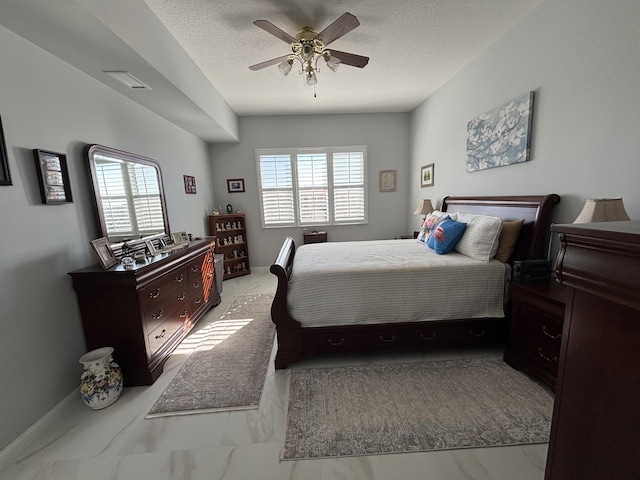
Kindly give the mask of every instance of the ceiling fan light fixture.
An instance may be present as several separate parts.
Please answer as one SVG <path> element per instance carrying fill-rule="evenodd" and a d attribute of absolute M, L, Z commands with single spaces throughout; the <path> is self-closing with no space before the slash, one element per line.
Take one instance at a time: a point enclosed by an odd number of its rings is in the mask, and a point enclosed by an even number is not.
<path fill-rule="evenodd" d="M 315 51 L 313 45 L 309 43 L 303 43 L 300 55 L 303 60 L 306 61 L 312 60 L 314 57 Z"/>
<path fill-rule="evenodd" d="M 292 69 L 293 60 L 291 59 L 286 59 L 279 64 L 278 63 L 278 68 L 280 72 L 281 72 L 283 76 L 287 76 L 290 72 Z"/>
<path fill-rule="evenodd" d="M 327 65 L 333 72 L 337 71 L 341 63 L 339 59 L 335 57 L 330 55 L 329 53 L 325 53 L 324 57 Z"/>
<path fill-rule="evenodd" d="M 308 68 L 305 73 L 305 81 L 306 85 L 310 85 L 308 86 L 315 85 L 317 82 L 317 76 L 315 70 L 312 68 Z"/>

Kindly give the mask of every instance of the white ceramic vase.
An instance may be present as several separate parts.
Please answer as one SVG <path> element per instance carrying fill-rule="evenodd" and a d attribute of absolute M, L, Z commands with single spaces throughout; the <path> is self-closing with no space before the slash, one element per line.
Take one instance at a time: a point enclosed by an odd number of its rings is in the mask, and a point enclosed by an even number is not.
<path fill-rule="evenodd" d="M 86 353 L 78 360 L 84 367 L 80 383 L 80 394 L 85 404 L 92 409 L 96 410 L 104 408 L 114 403 L 119 397 L 122 391 L 123 385 L 122 373 L 118 364 L 113 361 L 112 356 L 114 349 L 111 347 L 103 347 Z"/>

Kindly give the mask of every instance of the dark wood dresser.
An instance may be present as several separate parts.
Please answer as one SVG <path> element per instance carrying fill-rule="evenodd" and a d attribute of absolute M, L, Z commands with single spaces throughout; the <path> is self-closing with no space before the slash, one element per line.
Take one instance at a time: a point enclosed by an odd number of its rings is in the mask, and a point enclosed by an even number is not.
<path fill-rule="evenodd" d="M 567 303 L 545 480 L 627 480 L 640 479 L 640 222 L 627 221 L 586 224 L 554 225 L 551 230 L 560 236 L 561 246 L 556 266 L 557 279 L 567 287 Z"/>
<path fill-rule="evenodd" d="M 121 264 L 106 271 L 97 265 L 75 271 L 70 273 L 79 302 L 87 350 L 107 346 L 114 347 L 114 360 L 122 367 L 125 386 L 152 384 L 161 373 L 164 363 L 172 352 L 209 308 L 220 303 L 220 296 L 216 289 L 213 256 L 214 244 L 212 239 L 194 241 L 187 246 L 173 253 L 156 255 L 143 263 L 136 263 L 133 269 L 125 269 Z"/>

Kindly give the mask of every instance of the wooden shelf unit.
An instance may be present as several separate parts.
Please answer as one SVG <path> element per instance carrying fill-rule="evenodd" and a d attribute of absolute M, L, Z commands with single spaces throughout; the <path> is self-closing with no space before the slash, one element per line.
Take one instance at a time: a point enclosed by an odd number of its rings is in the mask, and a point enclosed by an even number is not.
<path fill-rule="evenodd" d="M 213 215 L 209 216 L 210 231 L 211 235 L 216 237 L 216 243 L 215 252 L 224 255 L 224 280 L 244 275 L 250 274 L 250 268 L 245 216 L 244 212 L 243 213 L 227 214 Z"/>

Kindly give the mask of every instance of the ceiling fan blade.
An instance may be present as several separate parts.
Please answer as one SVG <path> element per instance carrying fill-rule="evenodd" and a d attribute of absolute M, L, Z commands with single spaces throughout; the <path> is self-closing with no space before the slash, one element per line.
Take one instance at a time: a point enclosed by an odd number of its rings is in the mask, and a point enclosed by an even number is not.
<path fill-rule="evenodd" d="M 322 40 L 325 46 L 329 44 L 352 30 L 360 25 L 360 24 L 356 17 L 350 13 L 345 13 L 319 33 L 317 34 L 316 38 Z"/>
<path fill-rule="evenodd" d="M 257 70 L 265 68 L 275 64 L 281 63 L 283 61 L 287 59 L 289 55 L 286 55 L 279 57 L 269 60 L 250 66 L 250 70 Z"/>
<path fill-rule="evenodd" d="M 289 44 L 299 41 L 294 37 L 285 32 L 270 22 L 266 20 L 257 20 L 252 23 L 257 26 L 261 28 L 271 34 Z"/>
<path fill-rule="evenodd" d="M 338 58 L 342 64 L 348 65 L 360 68 L 362 68 L 368 64 L 369 58 L 364 56 L 354 54 L 330 49 L 331 56 Z"/>

